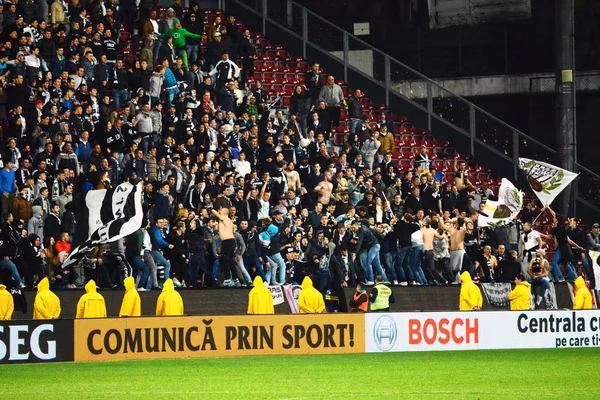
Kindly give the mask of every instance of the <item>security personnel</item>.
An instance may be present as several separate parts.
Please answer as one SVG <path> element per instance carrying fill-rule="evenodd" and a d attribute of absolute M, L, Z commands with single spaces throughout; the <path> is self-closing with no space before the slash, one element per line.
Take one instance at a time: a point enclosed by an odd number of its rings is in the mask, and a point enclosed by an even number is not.
<path fill-rule="evenodd" d="M 107 317 L 105 301 L 102 295 L 97 292 L 96 284 L 94 280 L 90 280 L 85 286 L 86 294 L 82 295 L 78 303 L 76 318 L 103 318 Z"/>
<path fill-rule="evenodd" d="M 119 315 L 121 317 L 126 317 L 141 316 L 141 300 L 139 295 L 135 287 L 135 280 L 133 276 L 130 276 L 124 279 L 125 291 Z"/>
<path fill-rule="evenodd" d="M 257 275 L 254 280 L 254 287 L 249 293 L 248 298 L 248 307 L 247 314 L 274 314 L 274 308 L 272 295 L 270 291 L 264 286 L 263 281 L 261 277 Z"/>
<path fill-rule="evenodd" d="M 361 283 L 357 283 L 356 292 L 353 297 L 349 304 L 351 308 L 351 312 L 367 312 L 369 304 L 369 296 L 363 288 Z"/>
<path fill-rule="evenodd" d="M 510 310 L 531 310 L 531 285 L 527 282 L 522 274 L 518 274 L 514 281 L 516 285 L 514 289 L 508 294 L 508 298 L 510 302 Z"/>
<path fill-rule="evenodd" d="M 575 281 L 576 293 L 574 297 L 573 309 L 591 309 L 593 303 L 592 299 L 592 295 L 588 289 L 584 280 L 582 277 L 578 277 Z"/>
<path fill-rule="evenodd" d="M 56 319 L 60 317 L 61 310 L 60 299 L 49 289 L 50 285 L 47 276 L 38 283 L 38 290 L 35 298 L 33 310 L 33 319 Z"/>
<path fill-rule="evenodd" d="M 371 307 L 371 311 L 382 312 L 389 311 L 390 303 L 394 303 L 395 301 L 392 290 L 387 286 L 383 282 L 383 278 L 381 275 L 377 275 L 375 279 L 375 285 L 372 290 L 370 296 Z"/>
<path fill-rule="evenodd" d="M 0 320 L 11 320 L 14 309 L 14 301 L 11 293 L 6 290 L 6 286 L 0 283 Z"/>
<path fill-rule="evenodd" d="M 176 316 L 184 314 L 184 307 L 182 298 L 180 294 L 174 289 L 174 285 L 173 280 L 169 278 L 165 282 L 162 291 L 157 300 L 156 315 L 159 316 Z"/>

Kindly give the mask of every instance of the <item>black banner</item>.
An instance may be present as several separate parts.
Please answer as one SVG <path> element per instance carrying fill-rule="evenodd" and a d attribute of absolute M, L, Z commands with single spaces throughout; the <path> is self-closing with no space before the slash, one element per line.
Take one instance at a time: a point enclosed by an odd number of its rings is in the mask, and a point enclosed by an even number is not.
<path fill-rule="evenodd" d="M 0 364 L 54 362 L 74 360 L 74 320 L 16 321 L 0 321 Z"/>

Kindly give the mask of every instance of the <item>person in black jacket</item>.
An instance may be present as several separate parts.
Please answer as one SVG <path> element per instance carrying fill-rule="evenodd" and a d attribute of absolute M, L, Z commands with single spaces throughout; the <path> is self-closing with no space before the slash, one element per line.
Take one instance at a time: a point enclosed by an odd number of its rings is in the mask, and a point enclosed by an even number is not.
<path fill-rule="evenodd" d="M 61 230 L 61 220 L 59 216 L 60 208 L 59 204 L 53 203 L 50 212 L 44 222 L 44 238 L 53 237 L 57 242 L 60 238 Z"/>
<path fill-rule="evenodd" d="M 197 216 L 196 219 L 191 220 L 189 223 L 189 229 L 185 234 L 188 242 L 189 250 L 189 272 L 191 280 L 187 285 L 197 289 L 197 276 L 200 271 L 204 276 L 204 281 L 205 285 L 213 285 L 214 281 L 212 273 L 207 266 L 205 258 L 206 244 L 207 240 L 208 240 L 205 229 L 200 223 L 200 221 Z"/>
<path fill-rule="evenodd" d="M 301 128 L 301 135 L 305 138 L 307 134 L 307 119 L 309 114 L 309 110 L 311 105 L 311 96 L 310 92 L 304 90 L 302 86 L 298 85 L 294 88 L 294 93 L 291 97 L 290 102 L 290 114 L 295 114 L 298 122 Z"/>
<path fill-rule="evenodd" d="M 346 274 L 340 252 L 341 250 L 346 248 L 342 246 L 337 246 L 333 243 L 329 243 L 329 261 L 330 283 L 330 296 L 338 298 L 338 305 L 337 312 L 348 312 L 344 288 L 348 286 L 345 279 Z"/>
<path fill-rule="evenodd" d="M 20 233 L 14 225 L 14 218 L 13 214 L 9 212 L 6 216 L 5 222 L 1 225 L 0 238 L 0 267 L 5 270 L 9 271 L 19 288 L 23 288 L 25 287 L 14 261 L 20 253 L 21 247 L 26 238 Z M 6 281 L 2 273 L 0 280 L 6 283 Z M 26 236 L 27 231 L 24 231 Z"/>
<path fill-rule="evenodd" d="M 242 59 L 242 66 L 243 66 L 241 74 L 241 89 L 245 89 L 245 85 L 248 77 L 254 77 L 254 61 L 256 50 L 251 40 L 251 35 L 249 30 L 245 29 L 242 37 L 239 43 L 239 54 Z"/>
<path fill-rule="evenodd" d="M 196 276 L 192 277 L 190 276 L 187 265 L 189 261 L 188 245 L 186 233 L 186 225 L 184 221 L 179 221 L 171 232 L 169 241 L 174 247 L 169 250 L 169 258 L 172 267 L 176 275 L 174 279 L 174 284 L 178 280 L 182 287 L 193 286 L 192 281 L 196 279 Z"/>
<path fill-rule="evenodd" d="M 320 67 L 319 63 L 314 63 L 311 70 L 307 74 L 305 81 L 308 89 L 311 95 L 311 104 L 313 108 L 316 108 L 316 103 L 320 93 L 322 87 L 323 87 Z"/>

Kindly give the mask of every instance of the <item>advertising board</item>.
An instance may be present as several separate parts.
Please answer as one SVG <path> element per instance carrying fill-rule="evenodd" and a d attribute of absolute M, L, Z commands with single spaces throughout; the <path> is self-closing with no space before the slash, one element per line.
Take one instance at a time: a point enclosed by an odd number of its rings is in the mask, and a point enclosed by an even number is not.
<path fill-rule="evenodd" d="M 285 315 L 277 315 L 189 317 L 151 317 L 111 319 L 83 319 L 75 320 L 75 361 L 88 361 L 133 359 L 203 357 L 233 356 L 267 354 L 315 354 L 360 353 L 365 351 L 364 329 L 364 316 L 356 314 L 305 314 L 292 317 Z"/>
<path fill-rule="evenodd" d="M 575 311 L 554 311 L 473 312 L 431 313 L 408 313 L 366 314 L 365 328 L 366 352 L 373 352 L 494 349 L 549 348 L 580 347 L 600 347 L 600 314 L 599 310 Z"/>
<path fill-rule="evenodd" d="M 0 321 L 0 364 L 21 363 L 56 362 L 61 361 L 73 361 L 73 320 L 50 320 L 46 321 Z"/>

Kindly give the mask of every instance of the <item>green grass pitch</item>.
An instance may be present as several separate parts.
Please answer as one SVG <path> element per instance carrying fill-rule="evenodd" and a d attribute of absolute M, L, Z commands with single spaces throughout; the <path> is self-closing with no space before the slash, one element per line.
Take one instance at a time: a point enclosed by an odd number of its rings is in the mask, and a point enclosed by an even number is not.
<path fill-rule="evenodd" d="M 358 399 L 577 399 L 600 398 L 600 351 L 596 348 L 582 349 L 438 352 L 335 355 L 277 356 L 105 362 L 101 363 L 77 363 L 6 365 L 0 367 L 0 386 L 5 399 L 220 399 L 228 400 L 241 399 Z"/>

